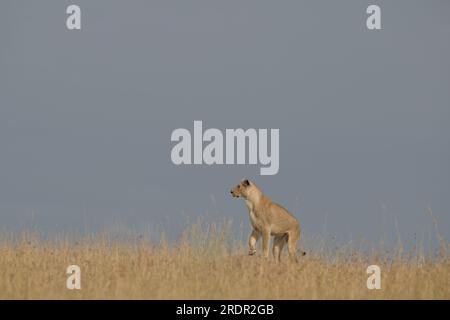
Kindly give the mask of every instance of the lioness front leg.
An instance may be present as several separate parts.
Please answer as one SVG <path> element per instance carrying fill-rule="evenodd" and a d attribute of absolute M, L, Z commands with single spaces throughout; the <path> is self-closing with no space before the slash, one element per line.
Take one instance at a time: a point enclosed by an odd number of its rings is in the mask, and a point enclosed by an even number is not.
<path fill-rule="evenodd" d="M 256 252 L 256 244 L 261 235 L 262 234 L 258 231 L 254 229 L 253 229 L 249 239 L 249 255 L 254 255 Z"/>
<path fill-rule="evenodd" d="M 262 232 L 263 248 L 263 256 L 266 258 L 270 257 L 269 256 L 269 250 L 270 234 L 270 230 L 265 230 Z"/>

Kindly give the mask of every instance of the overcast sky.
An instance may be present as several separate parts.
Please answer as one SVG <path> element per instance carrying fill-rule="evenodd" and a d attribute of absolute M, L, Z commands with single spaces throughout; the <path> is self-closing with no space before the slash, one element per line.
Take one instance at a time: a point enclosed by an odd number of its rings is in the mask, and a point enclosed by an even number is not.
<path fill-rule="evenodd" d="M 29 224 L 33 210 L 36 226 L 49 233 L 70 230 L 99 230 L 117 222 L 142 232 L 163 225 L 174 238 L 187 217 L 208 216 L 211 221 L 229 217 L 248 226 L 248 216 L 244 203 L 231 197 L 228 190 L 243 177 L 253 179 L 266 194 L 292 211 L 300 220 L 306 235 L 327 233 L 344 240 L 363 238 L 376 241 L 385 233 L 396 238 L 395 220 L 404 241 L 413 241 L 415 237 L 428 237 L 433 227 L 425 208 L 431 207 L 444 237 L 450 238 L 450 1 L 347 1 L 189 0 L 129 1 L 107 0 L 40 1 L 2 0 L 0 4 L 0 228 L 17 231 Z M 171 161 L 171 132 L 177 128 L 193 129 L 193 120 L 202 120 L 204 128 L 280 128 L 280 170 L 276 176 L 259 176 L 259 165 L 209 166 L 174 166 Z M 69 32 L 66 27 L 66 6 L 77 3 L 82 9 L 82 30 Z M 366 27 L 366 8 L 370 3 L 381 6 L 382 31 L 369 31 Z"/>

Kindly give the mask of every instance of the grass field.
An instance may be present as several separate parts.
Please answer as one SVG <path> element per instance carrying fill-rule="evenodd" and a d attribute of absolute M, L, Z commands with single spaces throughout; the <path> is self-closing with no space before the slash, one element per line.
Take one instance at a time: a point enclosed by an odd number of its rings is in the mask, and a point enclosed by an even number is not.
<path fill-rule="evenodd" d="M 68 241 L 62 238 L 45 241 L 29 232 L 17 237 L 4 236 L 0 241 L 0 299 L 450 299 L 450 262 L 447 244 L 441 241 L 440 253 L 433 257 L 426 256 L 420 248 L 404 253 L 400 247 L 389 254 L 375 249 L 369 254 L 364 254 L 355 249 L 343 248 L 309 251 L 307 255 L 301 258 L 299 264 L 289 263 L 286 253 L 282 262 L 276 265 L 272 258 L 267 260 L 257 256 L 247 256 L 244 244 L 234 241 L 225 227 L 195 223 L 177 243 L 169 245 L 163 238 L 157 243 L 152 243 L 144 239 L 122 242 L 113 241 L 106 235 Z M 367 290 L 367 267 L 373 263 L 381 267 L 381 290 Z M 66 289 L 67 267 L 74 264 L 81 267 L 81 290 Z"/>

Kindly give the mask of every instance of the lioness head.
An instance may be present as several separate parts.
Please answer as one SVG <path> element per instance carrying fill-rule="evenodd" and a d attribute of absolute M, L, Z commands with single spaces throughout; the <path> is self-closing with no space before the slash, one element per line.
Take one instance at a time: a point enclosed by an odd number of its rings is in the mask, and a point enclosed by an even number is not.
<path fill-rule="evenodd" d="M 247 198 L 249 192 L 251 188 L 252 183 L 247 179 L 243 179 L 241 182 L 230 191 L 233 197 L 237 197 L 236 198 L 240 197 Z"/>

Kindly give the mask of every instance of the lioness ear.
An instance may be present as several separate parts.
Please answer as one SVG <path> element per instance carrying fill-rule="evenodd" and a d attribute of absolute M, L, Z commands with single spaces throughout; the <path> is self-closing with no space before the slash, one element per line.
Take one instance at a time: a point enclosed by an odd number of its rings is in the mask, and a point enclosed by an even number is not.
<path fill-rule="evenodd" d="M 245 186 L 249 186 L 250 184 L 249 180 L 247 179 L 246 178 L 243 182 L 243 183 Z"/>

